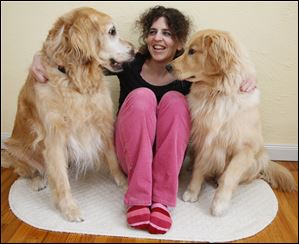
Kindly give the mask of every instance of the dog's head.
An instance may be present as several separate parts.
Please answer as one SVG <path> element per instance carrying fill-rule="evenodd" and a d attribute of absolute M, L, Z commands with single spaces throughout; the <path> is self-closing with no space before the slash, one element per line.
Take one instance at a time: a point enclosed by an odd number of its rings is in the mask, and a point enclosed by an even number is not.
<path fill-rule="evenodd" d="M 184 54 L 173 61 L 169 64 L 167 66 L 168 71 L 173 73 L 179 80 L 187 80 L 191 82 L 195 82 L 202 81 L 206 82 L 213 81 L 218 77 L 222 77 L 235 71 L 240 63 L 240 56 L 241 52 L 237 44 L 228 32 L 208 29 L 197 32 L 191 39 L 186 48 Z"/>
<path fill-rule="evenodd" d="M 103 67 L 113 72 L 118 72 L 122 70 L 122 64 L 132 60 L 134 56 L 134 52 L 132 44 L 121 39 L 120 38 L 111 17 L 103 13 L 97 11 L 91 8 L 80 8 L 74 10 L 58 19 L 54 26 L 49 32 L 47 39 L 44 44 L 43 48 L 47 56 L 56 64 L 61 66 L 65 66 L 72 64 L 75 66 L 87 64 L 94 62 Z"/>

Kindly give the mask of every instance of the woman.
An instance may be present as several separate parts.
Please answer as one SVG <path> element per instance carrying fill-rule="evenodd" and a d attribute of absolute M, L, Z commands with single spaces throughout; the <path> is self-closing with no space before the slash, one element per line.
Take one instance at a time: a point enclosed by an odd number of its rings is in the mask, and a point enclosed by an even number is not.
<path fill-rule="evenodd" d="M 183 51 L 183 47 L 189 34 L 190 26 L 189 20 L 179 10 L 157 6 L 144 12 L 136 22 L 141 31 L 141 39 L 143 43 L 133 62 L 125 65 L 123 72 L 117 74 L 120 84 L 119 109 L 115 125 L 115 143 L 117 155 L 122 168 L 128 177 L 128 189 L 123 200 L 128 207 L 127 214 L 127 221 L 132 228 L 145 229 L 154 234 L 164 234 L 171 228 L 172 222 L 169 207 L 175 207 L 178 188 L 178 177 L 184 158 L 185 153 L 189 140 L 191 121 L 187 101 L 185 97 L 189 92 L 190 85 L 189 81 L 179 81 L 166 71 L 165 66 Z M 46 81 L 45 73 L 42 68 L 41 61 L 36 57 L 31 68 L 40 82 Z M 249 80 L 242 83 L 241 90 L 250 92 L 255 86 L 255 80 Z"/>

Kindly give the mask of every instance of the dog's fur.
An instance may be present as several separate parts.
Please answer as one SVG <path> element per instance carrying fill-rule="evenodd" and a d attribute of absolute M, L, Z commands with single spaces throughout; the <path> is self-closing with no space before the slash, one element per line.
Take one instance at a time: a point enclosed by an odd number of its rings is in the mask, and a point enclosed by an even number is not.
<path fill-rule="evenodd" d="M 45 187 L 48 181 L 51 188 L 56 205 L 67 219 L 71 221 L 79 221 L 83 220 L 79 209 L 73 199 L 68 178 L 69 168 L 74 169 L 78 176 L 88 169 L 99 169 L 101 162 L 106 161 L 113 177 L 118 185 L 126 186 L 126 179 L 119 166 L 115 153 L 113 141 L 113 106 L 109 88 L 104 80 L 102 67 L 114 72 L 121 71 L 121 63 L 133 59 L 134 52 L 131 44 L 119 38 L 111 18 L 107 15 L 90 8 L 80 8 L 72 11 L 59 18 L 50 31 L 41 51 L 42 60 L 47 72 L 48 83 L 39 83 L 30 71 L 26 81 L 19 95 L 18 106 L 12 135 L 5 143 L 6 149 L 1 151 L 1 164 L 13 167 L 20 176 L 31 178 L 33 189 L 39 190 Z"/>
<path fill-rule="evenodd" d="M 296 189 L 296 184 L 290 172 L 285 168 L 274 162 L 270 161 L 264 148 L 259 110 L 259 92 L 257 88 L 252 92 L 240 92 L 239 88 L 242 81 L 255 76 L 254 68 L 243 47 L 234 40 L 229 33 L 215 30 L 202 30 L 195 34 L 188 44 L 185 53 L 168 65 L 167 69 L 179 79 L 193 81 L 188 99 L 192 118 L 192 125 L 191 150 L 194 155 L 194 160 L 192 177 L 187 189 L 183 195 L 184 201 L 197 201 L 203 180 L 215 177 L 218 181 L 218 186 L 212 204 L 211 210 L 212 214 L 217 216 L 223 214 L 228 207 L 234 189 L 242 182 L 249 182 L 257 178 L 263 178 L 274 188 L 280 188 L 285 191 L 291 191 Z"/>

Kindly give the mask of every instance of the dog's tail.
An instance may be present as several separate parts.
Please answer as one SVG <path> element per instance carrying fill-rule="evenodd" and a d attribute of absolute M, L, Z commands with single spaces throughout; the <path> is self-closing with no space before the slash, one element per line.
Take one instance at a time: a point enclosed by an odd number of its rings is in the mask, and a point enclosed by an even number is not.
<path fill-rule="evenodd" d="M 282 190 L 282 191 L 286 191 L 290 192 L 291 191 L 298 191 L 294 178 L 289 170 L 281 165 L 277 163 L 272 161 L 268 161 L 265 165 L 264 169 L 261 172 L 261 178 L 265 180 L 267 182 L 274 188 L 278 188 Z"/>

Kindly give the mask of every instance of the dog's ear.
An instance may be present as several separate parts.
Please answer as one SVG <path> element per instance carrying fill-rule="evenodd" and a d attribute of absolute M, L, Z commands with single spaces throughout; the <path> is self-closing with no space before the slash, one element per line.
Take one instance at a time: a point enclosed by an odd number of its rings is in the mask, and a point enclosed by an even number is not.
<path fill-rule="evenodd" d="M 214 45 L 213 43 L 214 41 L 212 36 L 208 35 L 204 36 L 203 37 L 202 42 L 202 46 L 201 48 L 205 54 L 206 58 L 204 60 L 204 69 L 206 74 L 209 75 L 213 75 L 218 74 L 221 70 L 221 68 L 218 61 L 216 53 L 213 46 Z"/>
<path fill-rule="evenodd" d="M 52 29 L 50 30 L 46 40 L 43 45 L 44 49 L 48 55 L 57 65 L 64 65 L 69 62 L 74 63 L 82 61 L 87 63 L 91 58 L 94 51 L 95 53 L 95 46 L 98 40 L 94 40 L 97 33 L 91 22 L 88 17 L 83 15 L 76 17 L 74 13 L 67 15 L 60 18 L 58 20 L 54 25 Z"/>
<path fill-rule="evenodd" d="M 203 42 L 205 47 L 208 48 L 210 47 L 213 41 L 211 36 L 207 35 L 208 36 L 204 36 Z"/>
<path fill-rule="evenodd" d="M 43 49 L 51 60 L 58 65 L 60 65 L 63 63 L 65 50 L 66 49 L 66 45 L 64 36 L 65 28 L 64 20 L 60 17 L 49 32 L 46 40 L 43 44 Z"/>
<path fill-rule="evenodd" d="M 97 45 L 99 46 L 100 44 L 99 37 L 98 39 L 100 33 L 99 32 L 95 27 L 94 23 L 92 21 L 89 16 L 85 15 L 81 15 L 83 16 L 78 16 L 74 21 L 74 22 L 71 26 L 68 33 L 69 37 L 70 47 L 71 48 L 75 59 L 85 60 L 87 62 L 91 60 L 96 54 L 93 53 L 98 50 Z"/>
<path fill-rule="evenodd" d="M 210 36 L 206 36 L 204 39 L 204 44 L 208 51 L 208 55 L 210 56 L 211 62 L 213 64 L 214 68 L 220 72 L 227 72 L 232 66 L 235 59 L 235 51 L 232 42 L 230 38 L 223 34 L 218 34 L 216 35 Z"/>

